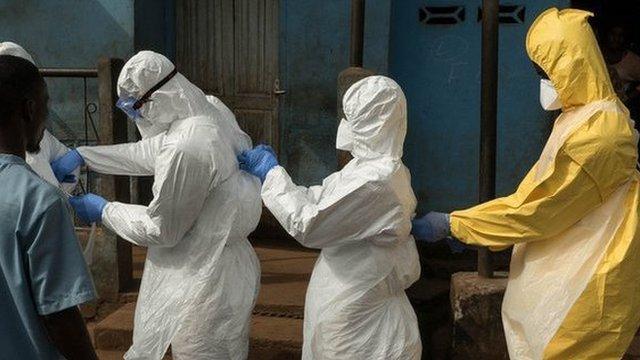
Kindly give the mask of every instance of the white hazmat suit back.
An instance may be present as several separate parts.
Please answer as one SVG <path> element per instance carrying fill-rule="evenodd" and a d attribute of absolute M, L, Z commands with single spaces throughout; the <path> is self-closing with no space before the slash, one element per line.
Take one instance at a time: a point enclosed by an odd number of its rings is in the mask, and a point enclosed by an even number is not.
<path fill-rule="evenodd" d="M 135 121 L 144 138 L 137 143 L 94 147 L 82 147 L 78 149 L 88 166 L 97 172 L 125 175 L 154 175 L 153 199 L 148 206 L 110 202 L 103 211 L 103 224 L 128 241 L 149 248 L 135 314 L 133 344 L 124 359 L 160 359 L 171 343 L 174 359 L 246 359 L 251 315 L 258 293 L 260 272 L 258 259 L 246 237 L 257 227 L 261 212 L 258 180 L 239 170 L 236 158 L 239 153 L 251 147 L 251 140 L 238 126 L 232 113 L 207 101 L 205 94 L 179 73 L 152 94 L 141 108 L 142 119 Z M 163 56 L 149 51 L 142 51 L 126 62 L 118 81 L 119 96 L 140 97 L 174 70 L 174 65 Z"/>
<path fill-rule="evenodd" d="M 405 97 L 400 88 L 393 80 L 382 76 L 372 76 L 357 82 L 344 94 L 343 105 L 346 118 L 341 125 L 338 136 L 339 148 L 349 148 L 354 158 L 342 170 L 327 177 L 320 186 L 304 187 L 295 185 L 283 167 L 276 167 L 269 172 L 263 185 L 262 197 L 265 204 L 289 233 L 305 246 L 322 249 L 314 269 L 306 295 L 304 329 L 303 359 L 419 359 L 421 355 L 421 343 L 416 316 L 405 293 L 406 289 L 419 278 L 420 268 L 415 242 L 410 234 L 412 217 L 416 206 L 416 199 L 411 188 L 409 171 L 402 163 L 402 149 L 407 126 Z"/>

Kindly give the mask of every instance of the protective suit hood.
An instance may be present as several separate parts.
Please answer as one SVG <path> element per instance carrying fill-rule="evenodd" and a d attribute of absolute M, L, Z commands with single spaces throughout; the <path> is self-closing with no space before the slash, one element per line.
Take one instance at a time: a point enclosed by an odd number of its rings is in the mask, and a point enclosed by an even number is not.
<path fill-rule="evenodd" d="M 0 55 L 10 55 L 22 58 L 30 62 L 35 65 L 35 63 L 32 57 L 24 48 L 17 44 L 12 42 L 0 42 Z"/>
<path fill-rule="evenodd" d="M 615 99 L 615 95 L 604 60 L 593 32 L 588 22 L 588 18 L 594 15 L 590 12 L 573 9 L 559 10 L 555 8 L 550 8 L 541 14 L 534 22 L 528 32 L 526 39 L 526 49 L 531 60 L 537 64 L 546 72 L 562 100 L 562 109 L 566 110 L 592 102 L 600 100 L 610 100 Z"/>
<path fill-rule="evenodd" d="M 351 134 L 347 137 L 353 141 L 350 145 L 351 153 L 355 158 L 362 158 L 369 159 L 382 157 L 401 158 L 403 153 L 403 145 L 407 129 L 406 100 L 403 92 L 397 83 L 391 79 L 383 76 L 370 76 L 355 83 L 348 89 L 343 98 L 343 107 L 345 115 L 341 131 L 345 131 L 345 124 Z"/>
<path fill-rule="evenodd" d="M 149 101 L 145 102 L 140 109 L 143 119 L 135 121 L 144 139 L 165 132 L 174 121 L 197 116 L 211 115 L 212 106 L 207 100 L 204 93 L 181 74 L 178 73 L 149 97 Z M 148 90 L 161 81 L 175 69 L 175 65 L 163 55 L 150 51 L 140 51 L 125 64 L 118 78 L 118 96 L 125 97 L 141 98 Z"/>

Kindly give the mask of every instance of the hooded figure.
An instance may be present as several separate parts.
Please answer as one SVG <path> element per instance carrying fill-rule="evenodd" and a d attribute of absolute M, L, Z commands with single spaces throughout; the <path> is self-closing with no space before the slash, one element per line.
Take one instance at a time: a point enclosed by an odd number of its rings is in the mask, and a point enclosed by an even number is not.
<path fill-rule="evenodd" d="M 401 160 L 404 140 L 407 128 L 405 96 L 399 86 L 391 79 L 381 76 L 371 76 L 356 83 L 344 94 L 343 105 L 346 119 L 342 120 L 337 134 L 337 148 L 351 152 L 353 159 L 341 170 L 327 177 L 321 185 L 307 188 L 295 185 L 283 167 L 275 166 L 267 173 L 262 190 L 262 200 L 286 230 L 304 246 L 322 250 L 313 271 L 307 292 L 305 305 L 303 359 L 421 359 L 421 343 L 416 316 L 405 293 L 406 289 L 420 277 L 420 267 L 415 242 L 410 233 L 412 216 L 417 204 L 410 183 L 410 173 Z M 240 165 L 255 174 L 251 165 Z M 249 160 L 253 154 L 245 153 L 243 159 Z"/>
<path fill-rule="evenodd" d="M 69 193 L 75 188 L 79 174 L 79 169 L 65 179 L 57 179 L 50 165 L 51 162 L 67 153 L 69 149 L 57 139 L 46 129 L 40 144 L 40 151 L 36 153 L 31 153 L 27 152 L 25 160 L 30 167 L 42 178 L 51 184 L 56 187 L 61 187 L 65 192 Z M 36 65 L 33 58 L 19 45 L 12 42 L 0 42 L 0 55 L 10 55 L 22 58 Z"/>
<path fill-rule="evenodd" d="M 215 106 L 207 100 L 204 93 L 175 70 L 175 66 L 164 56 L 148 51 L 141 51 L 126 63 L 118 79 L 118 94 L 121 99 L 147 97 L 143 102 L 136 123 L 144 139 L 136 143 L 77 148 L 88 167 L 99 173 L 135 176 L 154 176 L 153 199 L 148 206 L 110 202 L 102 206 L 102 223 L 123 238 L 148 250 L 135 316 L 133 343 L 124 359 L 161 359 L 171 343 L 174 359 L 246 359 L 248 351 L 249 329 L 252 310 L 258 294 L 260 273 L 258 259 L 247 238 L 257 225 L 261 214 L 260 185 L 257 179 L 239 170 L 236 156 L 251 146 L 250 138 L 239 128 L 232 113 L 222 106 Z M 80 199 L 72 202 L 77 211 L 90 206 Z"/>
<path fill-rule="evenodd" d="M 562 111 L 538 161 L 526 176 L 514 194 L 479 205 L 468 210 L 453 212 L 450 218 L 451 234 L 467 244 L 485 246 L 498 250 L 514 246 L 507 289 L 503 301 L 502 316 L 510 357 L 514 359 L 618 359 L 623 356 L 640 323 L 640 240 L 638 230 L 640 191 L 640 175 L 636 169 L 638 136 L 627 110 L 614 93 L 602 55 L 587 20 L 593 14 L 580 10 L 552 8 L 542 13 L 531 26 L 526 39 L 526 47 L 531 60 L 545 72 L 557 94 Z M 543 101 L 543 106 L 556 101 Z"/>

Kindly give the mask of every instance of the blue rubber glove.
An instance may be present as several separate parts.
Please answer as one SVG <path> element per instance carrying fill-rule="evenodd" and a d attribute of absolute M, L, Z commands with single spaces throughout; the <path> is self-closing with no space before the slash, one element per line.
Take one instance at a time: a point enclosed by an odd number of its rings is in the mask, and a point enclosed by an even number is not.
<path fill-rule="evenodd" d="M 259 144 L 253 149 L 258 149 L 265 150 L 269 152 L 273 155 L 276 156 L 275 150 L 269 145 L 263 144 Z"/>
<path fill-rule="evenodd" d="M 450 222 L 448 214 L 435 212 L 430 212 L 422 218 L 414 219 L 412 222 L 412 233 L 416 239 L 422 241 L 430 243 L 436 242 L 450 236 Z"/>
<path fill-rule="evenodd" d="M 50 164 L 54 174 L 59 183 L 65 182 L 69 182 L 67 176 L 73 173 L 73 171 L 84 164 L 84 160 L 77 150 L 74 149 L 69 151 L 61 157 L 55 160 Z"/>
<path fill-rule="evenodd" d="M 107 202 L 105 199 L 95 194 L 90 193 L 80 196 L 74 196 L 69 198 L 69 202 L 75 210 L 78 217 L 84 222 L 88 224 L 100 222 L 102 218 L 102 214 Z"/>
<path fill-rule="evenodd" d="M 264 145 L 259 145 L 253 149 L 245 151 L 238 156 L 238 160 L 240 165 L 240 169 L 260 178 L 261 182 L 264 183 L 266 176 L 271 169 L 279 165 L 274 151 L 270 146 Z"/>

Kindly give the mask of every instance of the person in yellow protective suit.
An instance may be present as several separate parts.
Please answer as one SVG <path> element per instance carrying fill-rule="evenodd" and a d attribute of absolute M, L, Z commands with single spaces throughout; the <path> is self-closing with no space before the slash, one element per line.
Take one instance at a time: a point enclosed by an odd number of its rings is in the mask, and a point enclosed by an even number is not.
<path fill-rule="evenodd" d="M 562 112 L 555 122 L 552 133 L 538 161 L 526 176 L 514 194 L 450 214 L 432 213 L 414 222 L 414 233 L 423 240 L 436 241 L 450 234 L 464 243 L 498 250 L 514 246 L 508 284 L 502 307 L 502 318 L 511 359 L 618 359 L 623 356 L 640 323 L 640 241 L 638 229 L 640 192 L 640 175 L 636 169 L 638 137 L 628 112 L 614 93 L 602 55 L 587 20 L 592 14 L 580 10 L 552 8 L 542 13 L 532 25 L 527 35 L 526 46 L 529 56 L 548 76 L 557 93 Z M 550 109 L 553 102 L 541 95 L 541 102 Z"/>

